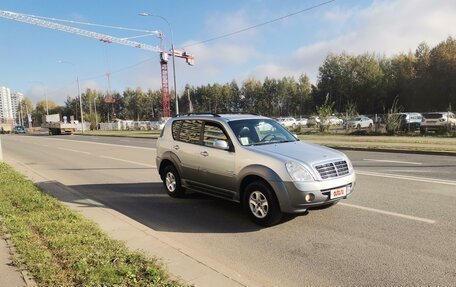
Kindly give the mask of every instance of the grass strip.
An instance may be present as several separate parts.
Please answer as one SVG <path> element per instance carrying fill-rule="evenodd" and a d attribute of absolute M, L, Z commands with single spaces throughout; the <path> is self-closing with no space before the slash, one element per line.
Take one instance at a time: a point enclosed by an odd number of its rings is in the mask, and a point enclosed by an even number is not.
<path fill-rule="evenodd" d="M 57 200 L 45 193 L 24 177 L 4 163 L 0 163 L 0 213 L 7 228 L 11 234 L 13 242 L 19 255 L 13 262 L 18 267 L 25 266 L 40 286 L 163 286 L 170 287 L 183 285 L 170 279 L 163 268 L 155 260 L 147 259 L 138 252 L 131 252 L 120 242 L 110 238 L 104 233 L 92 222 L 66 207 Z"/>

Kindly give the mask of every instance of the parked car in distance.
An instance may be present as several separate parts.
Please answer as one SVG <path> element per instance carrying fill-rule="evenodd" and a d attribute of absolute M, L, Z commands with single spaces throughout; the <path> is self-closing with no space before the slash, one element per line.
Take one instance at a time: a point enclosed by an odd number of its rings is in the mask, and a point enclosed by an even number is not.
<path fill-rule="evenodd" d="M 279 117 L 278 119 L 277 117 L 277 122 L 284 127 L 289 128 L 295 128 L 297 125 L 297 120 L 292 117 Z"/>
<path fill-rule="evenodd" d="M 309 120 L 305 117 L 298 117 L 300 118 L 296 118 L 297 125 L 304 126 L 306 126 L 308 121 Z"/>
<path fill-rule="evenodd" d="M 348 120 L 345 125 L 345 127 L 349 129 L 353 128 L 358 129 L 369 128 L 370 130 L 373 126 L 373 120 L 365 116 L 359 116 Z"/>
<path fill-rule="evenodd" d="M 16 126 L 13 128 L 13 132 L 16 134 L 20 134 L 24 133 L 25 135 L 25 128 L 22 126 Z"/>
<path fill-rule="evenodd" d="M 341 119 L 336 116 L 330 116 L 327 121 L 329 122 L 329 125 L 335 126 L 339 126 L 343 125 L 343 119 Z"/>
<path fill-rule="evenodd" d="M 429 131 L 452 131 L 456 130 L 456 115 L 451 112 L 434 112 L 430 113 L 422 113 L 422 120 L 420 128 L 420 132 L 423 134 Z"/>
<path fill-rule="evenodd" d="M 333 149 L 301 141 L 293 136 L 290 132 L 276 121 L 267 117 L 241 114 L 209 114 L 172 117 L 166 124 L 156 143 L 157 152 L 156 159 L 157 168 L 167 193 L 172 197 L 182 197 L 186 191 L 198 192 L 241 203 L 252 221 L 261 226 L 269 226 L 279 223 L 283 213 L 302 213 L 311 207 L 330 206 L 347 197 L 353 192 L 356 178 L 351 162 L 346 155 Z"/>
<path fill-rule="evenodd" d="M 166 123 L 166 121 L 165 120 L 161 120 L 159 121 L 155 121 L 150 123 L 150 126 L 152 130 L 162 130 L 164 127 Z"/>
<path fill-rule="evenodd" d="M 420 128 L 421 123 L 423 116 L 419 113 L 400 113 L 400 130 L 405 131 L 412 131 L 419 130 Z"/>
<path fill-rule="evenodd" d="M 319 117 L 320 116 L 312 116 L 308 119 L 307 123 L 307 127 L 318 127 L 320 125 L 321 121 Z"/>

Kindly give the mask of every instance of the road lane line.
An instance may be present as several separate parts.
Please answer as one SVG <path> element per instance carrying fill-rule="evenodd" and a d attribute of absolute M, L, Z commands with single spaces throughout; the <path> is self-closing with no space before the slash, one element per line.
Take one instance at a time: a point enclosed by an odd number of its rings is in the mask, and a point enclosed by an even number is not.
<path fill-rule="evenodd" d="M 407 215 L 394 212 L 386 211 L 367 207 L 361 206 L 345 203 L 339 203 L 339 205 L 345 206 L 367 211 L 398 217 L 411 220 L 418 221 L 430 224 L 434 224 L 437 222 L 434 220 L 423 218 Z"/>
<path fill-rule="evenodd" d="M 88 152 L 81 151 L 77 150 L 64 148 L 60 147 L 57 148 L 61 150 L 68 151 L 78 153 L 87 154 L 85 155 L 90 155 L 90 153 Z"/>
<path fill-rule="evenodd" d="M 140 165 L 151 168 L 156 168 L 156 166 L 155 165 L 151 165 L 138 162 L 126 160 L 112 157 L 106 156 L 99 156 L 102 158 L 114 160 L 123 162 L 128 163 L 139 165 Z"/>
<path fill-rule="evenodd" d="M 403 164 L 418 165 L 422 165 L 422 163 L 418 162 L 412 162 L 402 161 L 388 160 L 372 159 L 362 159 L 365 161 L 379 162 L 386 163 L 396 163 Z"/>
<path fill-rule="evenodd" d="M 380 177 L 398 179 L 414 181 L 433 183 L 440 184 L 456 186 L 456 181 L 438 179 L 419 177 L 410 176 L 402 175 L 395 175 L 391 174 L 379 173 L 365 171 L 355 170 L 357 175 L 364 175 L 369 176 Z"/>
<path fill-rule="evenodd" d="M 110 146 L 119 147 L 129 148 L 136 149 L 140 149 L 145 150 L 154 151 L 157 149 L 155 148 L 139 147 L 135 146 L 123 145 L 113 144 L 103 143 L 84 141 L 74 140 L 62 139 L 52 138 L 48 138 L 40 137 L 41 139 L 59 141 L 72 142 L 89 144 L 100 145 Z M 33 137 L 27 137 L 30 138 L 35 138 Z"/>

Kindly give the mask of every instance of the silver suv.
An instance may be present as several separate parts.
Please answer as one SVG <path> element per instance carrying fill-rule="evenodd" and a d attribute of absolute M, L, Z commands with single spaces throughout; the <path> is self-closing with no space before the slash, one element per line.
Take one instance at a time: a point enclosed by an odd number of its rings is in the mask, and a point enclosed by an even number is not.
<path fill-rule="evenodd" d="M 318 145 L 302 142 L 274 120 L 266 117 L 241 114 L 190 114 L 169 119 L 157 141 L 157 155 L 156 159 L 158 170 L 168 194 L 173 197 L 181 197 L 186 190 L 199 192 L 241 203 L 253 221 L 262 226 L 269 226 L 279 223 L 283 213 L 297 213 L 304 212 L 311 207 L 333 205 L 353 192 L 355 183 L 355 173 L 349 159 L 342 153 L 332 149 Z"/>

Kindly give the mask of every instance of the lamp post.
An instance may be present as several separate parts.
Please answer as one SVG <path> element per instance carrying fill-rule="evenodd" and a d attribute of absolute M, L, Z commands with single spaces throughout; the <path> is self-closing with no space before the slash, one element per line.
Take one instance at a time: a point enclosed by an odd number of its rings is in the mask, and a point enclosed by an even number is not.
<path fill-rule="evenodd" d="M 171 40 L 171 47 L 172 55 L 173 75 L 174 93 L 176 104 L 176 115 L 180 114 L 179 113 L 178 101 L 177 92 L 176 81 L 175 62 L 175 51 L 174 47 L 173 34 L 170 22 L 164 17 L 163 16 L 149 13 L 139 13 L 140 16 L 149 16 L 161 18 L 163 20 L 167 23 L 170 32 Z"/>
<path fill-rule="evenodd" d="M 74 63 L 66 61 L 60 60 L 59 59 L 59 63 L 64 63 L 72 65 L 75 71 L 76 75 L 78 91 L 78 95 L 80 104 L 81 124 L 82 128 L 82 134 L 84 134 L 84 121 L 83 114 L 82 101 L 80 91 L 80 84 L 78 75 L 77 71 L 76 66 Z"/>
<path fill-rule="evenodd" d="M 94 99 L 94 109 L 95 113 L 96 127 L 95 125 L 97 131 L 98 129 L 98 120 L 97 116 L 96 103 L 97 96 L 95 96 Z"/>

